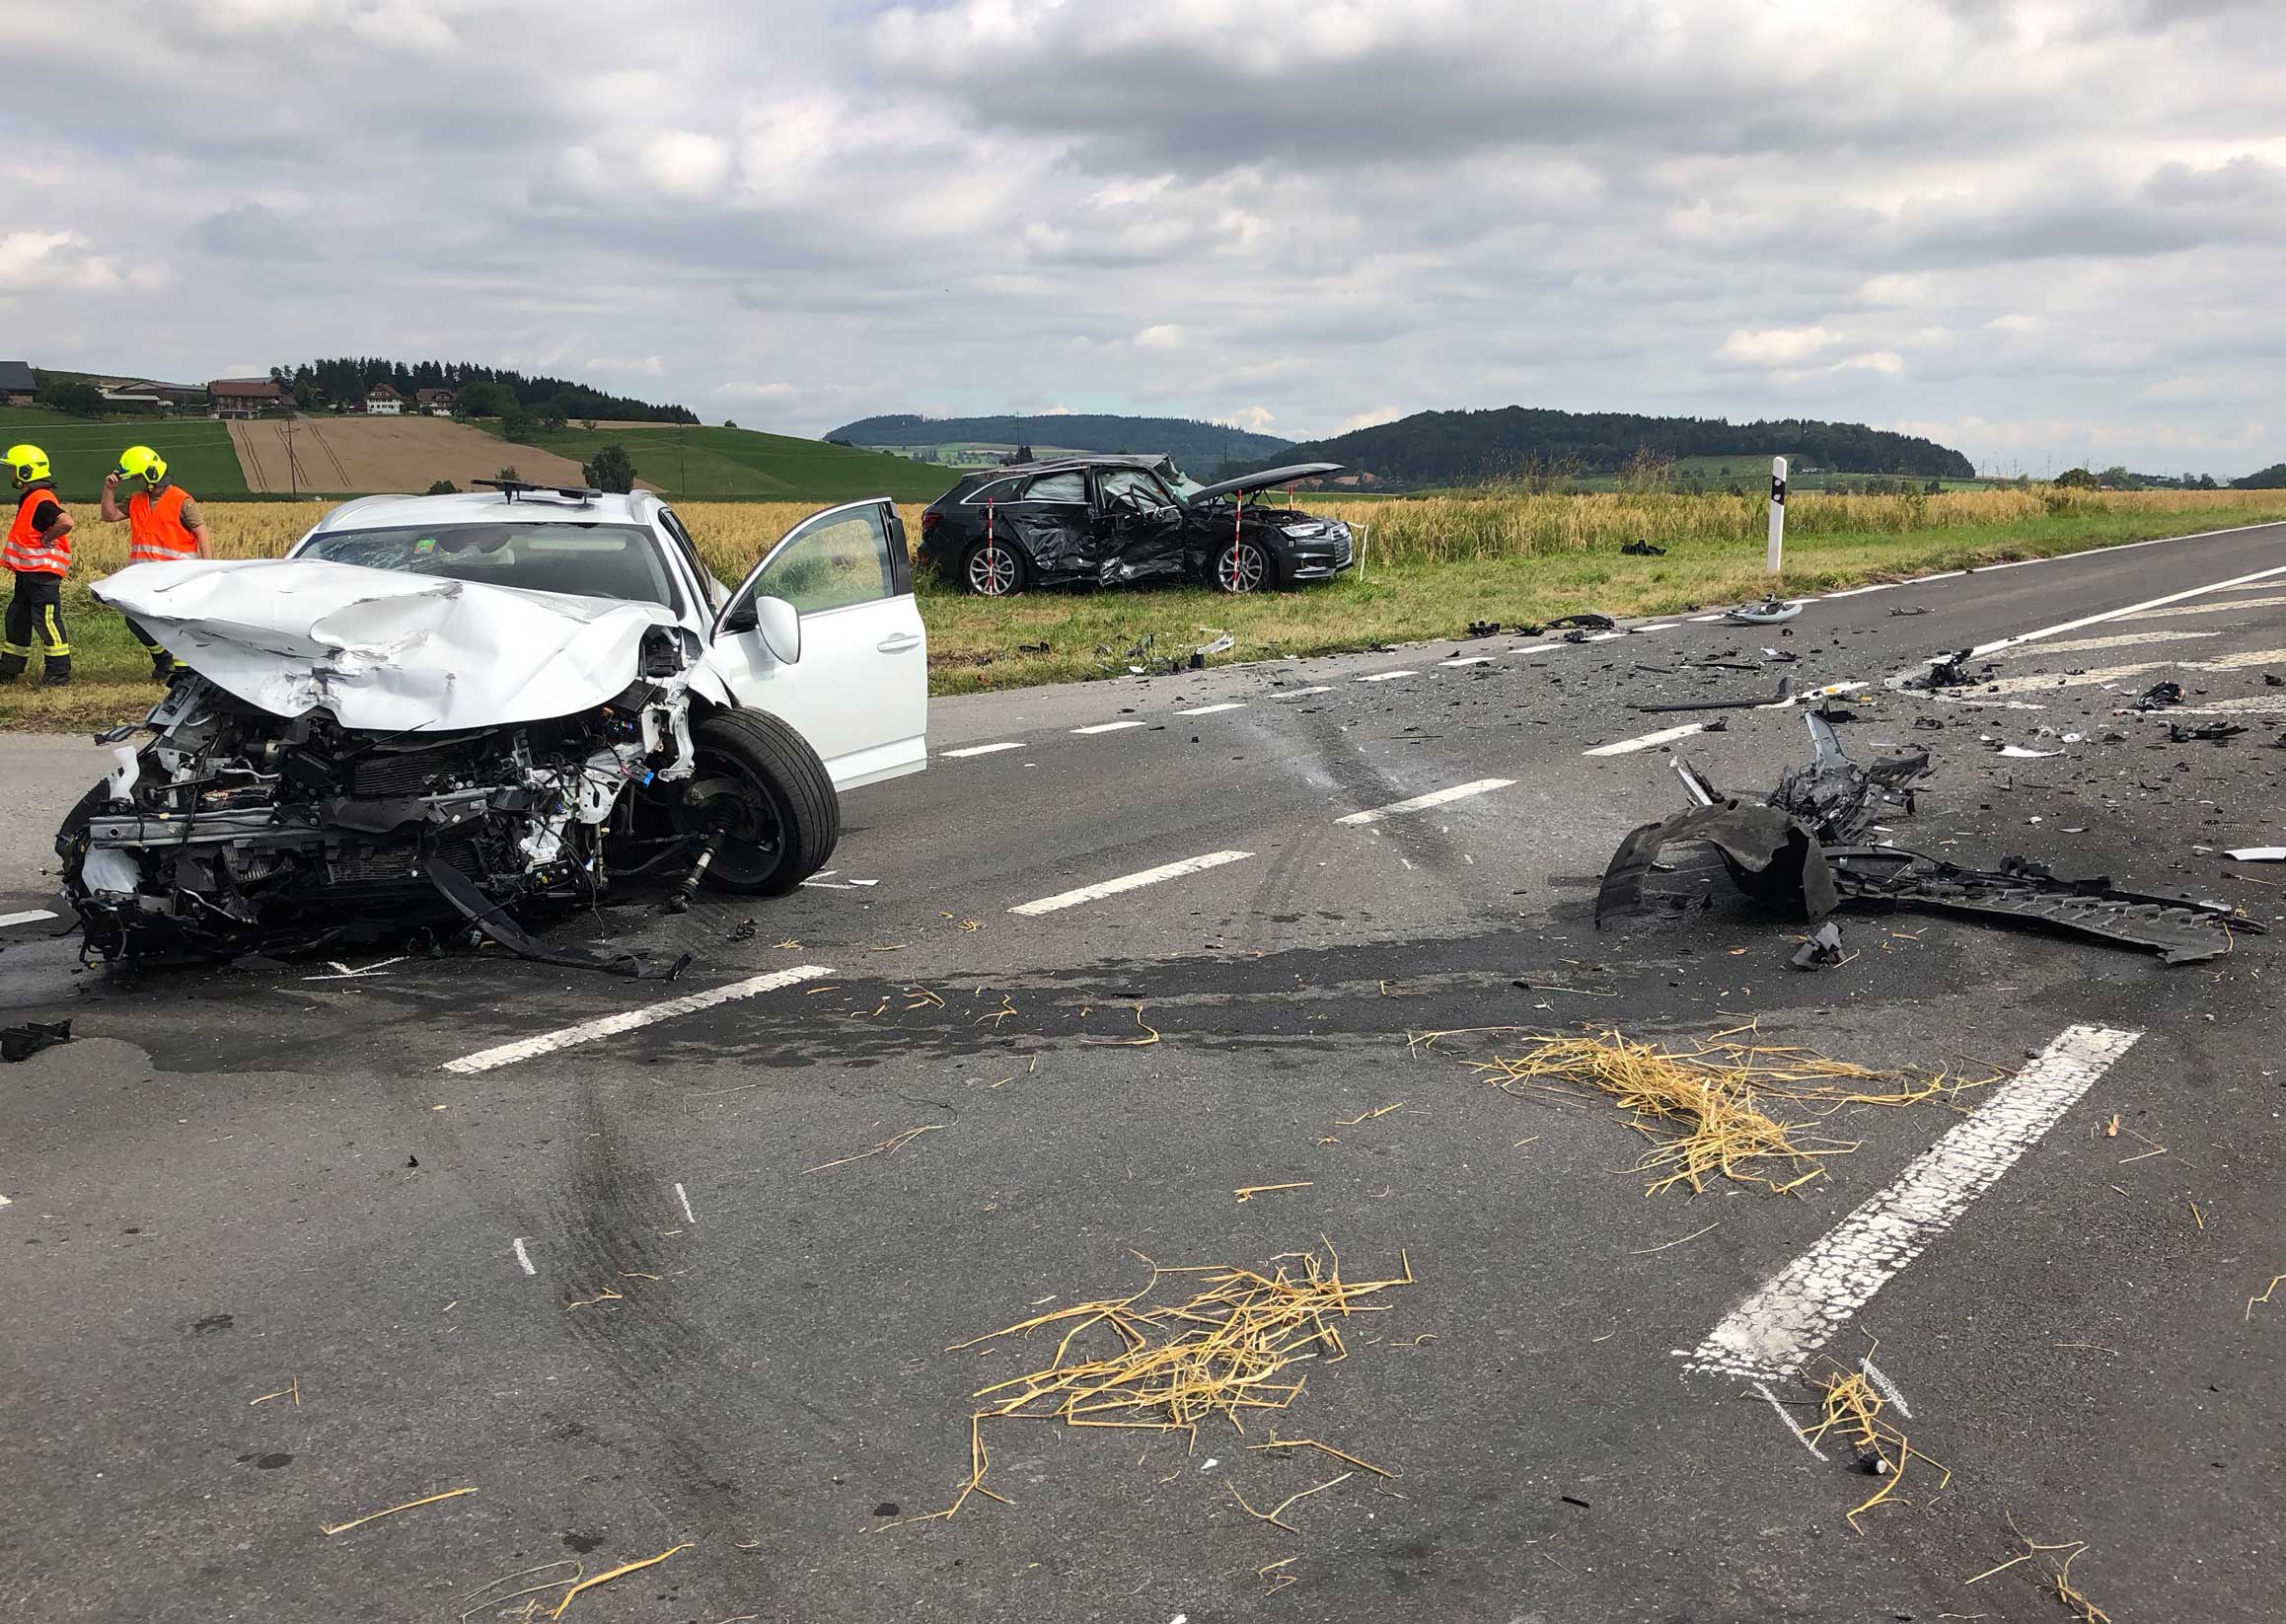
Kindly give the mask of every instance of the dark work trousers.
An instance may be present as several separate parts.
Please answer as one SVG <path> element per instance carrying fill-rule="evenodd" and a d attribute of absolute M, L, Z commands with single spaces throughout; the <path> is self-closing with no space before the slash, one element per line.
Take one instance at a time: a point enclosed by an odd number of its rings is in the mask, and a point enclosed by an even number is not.
<path fill-rule="evenodd" d="M 60 599 L 61 576 L 43 571 L 13 572 L 14 589 L 5 614 L 5 640 L 0 645 L 0 681 L 12 682 L 26 670 L 35 641 L 44 654 L 44 678 L 49 683 L 69 682 L 71 671 L 71 649 L 61 616 Z"/>

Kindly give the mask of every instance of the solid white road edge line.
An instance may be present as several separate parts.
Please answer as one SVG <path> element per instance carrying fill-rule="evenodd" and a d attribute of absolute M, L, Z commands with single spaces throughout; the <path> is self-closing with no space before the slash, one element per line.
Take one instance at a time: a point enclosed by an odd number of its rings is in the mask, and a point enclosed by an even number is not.
<path fill-rule="evenodd" d="M 626 1011 L 495 1047 L 445 1063 L 442 1070 L 462 1073 L 482 1071 L 732 1001 L 833 974 L 833 969 L 819 965 L 803 965 L 755 977 L 635 1009 Z"/>
<path fill-rule="evenodd" d="M 1179 710 L 1174 714 L 1184 716 L 1202 716 L 1246 707 L 1244 701 L 1227 701 Z"/>
<path fill-rule="evenodd" d="M 2140 1037 L 2138 1032 L 2076 1024 L 2060 1034 L 2037 1058 L 1913 1162 L 1893 1182 L 1843 1218 L 1807 1252 L 1773 1276 L 1735 1307 L 1694 1351 L 1676 1350 L 1690 1369 L 1773 1381 L 1793 1375 L 1891 1279 L 1941 1235 L 2076 1103 Z"/>
<path fill-rule="evenodd" d="M 2197 597 L 2286 575 L 2286 564 L 2232 578 L 2185 589 L 2160 597 L 1974 646 L 1969 651 L 1970 658 L 1980 657 L 2028 642 L 2041 640 L 2090 626 L 2103 624 Z"/>
<path fill-rule="evenodd" d="M 1703 732 L 1707 725 L 1703 723 L 1690 723 L 1671 727 L 1649 734 L 1588 749 L 1582 753 L 1587 757 L 1613 757 L 1627 754 L 1668 743 Z"/>
<path fill-rule="evenodd" d="M 1093 735 L 1141 727 L 1145 724 L 1139 720 L 1123 720 L 1074 728 L 1069 731 L 1076 735 Z"/>
<path fill-rule="evenodd" d="M 58 918 L 57 914 L 47 910 L 29 910 L 0 916 L 0 927 L 36 923 Z"/>
<path fill-rule="evenodd" d="M 1040 916 L 1170 879 L 1249 858 L 1253 852 L 1224 849 L 1112 879 L 1012 907 L 1006 912 L 1023 916 Z"/>
<path fill-rule="evenodd" d="M 1021 742 L 1007 741 L 946 750 L 938 752 L 940 759 L 966 759 L 1004 751 L 1021 749 L 1025 747 Z"/>
<path fill-rule="evenodd" d="M 1335 820 L 1338 825 L 1364 825 L 1375 823 L 1389 816 L 1407 813 L 1466 798 L 1510 786 L 1514 780 L 1503 778 L 1486 778 L 1420 795 L 1403 801 L 1344 816 Z"/>

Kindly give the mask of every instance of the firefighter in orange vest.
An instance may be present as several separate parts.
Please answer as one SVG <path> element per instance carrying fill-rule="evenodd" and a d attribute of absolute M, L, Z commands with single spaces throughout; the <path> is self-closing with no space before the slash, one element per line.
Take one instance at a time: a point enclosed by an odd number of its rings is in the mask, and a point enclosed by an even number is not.
<path fill-rule="evenodd" d="M 72 519 L 57 500 L 48 456 L 35 445 L 17 444 L 4 453 L 18 499 L 0 559 L 13 575 L 14 589 L 5 614 L 5 642 L 0 644 L 0 683 L 13 683 L 27 668 L 36 635 L 45 656 L 44 681 L 50 685 L 63 685 L 71 679 L 71 651 L 60 614 L 60 588 L 70 566 Z"/>
<path fill-rule="evenodd" d="M 211 541 L 197 503 L 187 491 L 168 479 L 166 462 L 150 447 L 137 445 L 121 453 L 118 469 L 105 479 L 100 513 L 106 522 L 128 522 L 130 529 L 130 563 L 213 557 Z M 130 617 L 126 626 L 152 655 L 152 680 L 165 683 L 175 671 L 175 660 Z M 133 486 L 123 508 L 117 503 L 116 492 L 123 480 Z"/>

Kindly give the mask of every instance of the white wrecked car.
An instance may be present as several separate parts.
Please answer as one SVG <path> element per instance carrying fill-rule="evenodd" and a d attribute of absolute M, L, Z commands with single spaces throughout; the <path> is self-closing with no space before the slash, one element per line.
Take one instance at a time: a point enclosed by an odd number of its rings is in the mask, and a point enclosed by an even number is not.
<path fill-rule="evenodd" d="M 142 725 L 153 733 L 69 814 L 56 843 L 89 947 L 106 957 L 288 951 L 402 934 L 458 916 L 523 951 L 541 951 L 509 917 L 532 904 L 592 902 L 615 877 L 648 874 L 670 882 L 678 907 L 700 884 L 745 894 L 784 894 L 823 865 L 839 839 L 839 792 L 925 766 L 926 658 L 902 521 L 887 498 L 828 507 L 786 533 L 734 592 L 710 576 L 681 523 L 660 498 L 500 483 L 487 492 L 354 500 L 329 514 L 284 559 L 136 563 L 93 587 L 187 667 Z M 628 956 L 606 967 L 646 973 Z"/>

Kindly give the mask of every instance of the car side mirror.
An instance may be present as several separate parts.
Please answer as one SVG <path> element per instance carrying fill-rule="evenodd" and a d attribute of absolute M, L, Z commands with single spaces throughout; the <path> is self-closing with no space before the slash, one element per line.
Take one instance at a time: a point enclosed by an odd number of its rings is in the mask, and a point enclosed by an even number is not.
<path fill-rule="evenodd" d="M 721 624 L 721 630 L 726 633 L 741 633 L 758 630 L 759 623 L 755 599 L 747 598 L 739 602 L 726 613 Z"/>
<path fill-rule="evenodd" d="M 779 598 L 758 594 L 750 600 L 746 610 L 772 655 L 783 664 L 799 663 L 801 655 L 801 625 L 799 612 L 788 602 Z"/>

